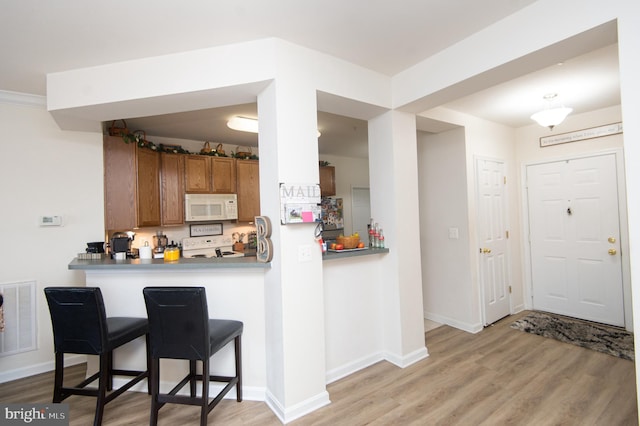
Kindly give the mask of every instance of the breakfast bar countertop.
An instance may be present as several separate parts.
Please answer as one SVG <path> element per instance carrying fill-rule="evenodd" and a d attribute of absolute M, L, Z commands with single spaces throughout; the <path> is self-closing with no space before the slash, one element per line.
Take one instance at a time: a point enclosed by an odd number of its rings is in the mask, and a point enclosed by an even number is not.
<path fill-rule="evenodd" d="M 144 270 L 148 271 L 153 270 L 199 270 L 229 268 L 253 268 L 262 269 L 271 268 L 270 263 L 257 262 L 255 255 L 246 257 L 212 258 L 181 258 L 177 261 L 165 262 L 164 259 L 134 259 L 118 260 L 109 258 L 105 258 L 98 260 L 80 260 L 75 257 L 67 267 L 71 270 L 115 270 L 140 271 Z"/>
<path fill-rule="evenodd" d="M 388 248 L 363 248 L 361 249 L 354 249 L 332 250 L 327 250 L 327 252 L 323 254 L 323 260 L 327 260 L 342 259 L 350 257 L 366 256 L 370 255 L 390 253 Z"/>

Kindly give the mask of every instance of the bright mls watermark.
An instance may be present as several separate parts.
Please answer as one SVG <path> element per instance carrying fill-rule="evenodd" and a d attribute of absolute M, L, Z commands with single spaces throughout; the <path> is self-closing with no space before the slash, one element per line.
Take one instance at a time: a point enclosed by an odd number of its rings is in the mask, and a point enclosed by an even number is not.
<path fill-rule="evenodd" d="M 68 404 L 58 404 L 54 403 L 46 404 L 17 403 L 15 404 L 0 404 L 0 426 L 19 425 L 56 426 L 69 425 L 69 409 Z"/>

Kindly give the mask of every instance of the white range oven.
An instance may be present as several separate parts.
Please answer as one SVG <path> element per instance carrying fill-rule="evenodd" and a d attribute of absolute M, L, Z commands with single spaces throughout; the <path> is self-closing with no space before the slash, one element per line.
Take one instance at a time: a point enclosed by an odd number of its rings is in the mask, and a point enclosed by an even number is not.
<path fill-rule="evenodd" d="M 182 254 L 184 258 L 207 258 L 218 257 L 223 258 L 240 257 L 244 257 L 244 253 L 237 252 L 233 251 L 233 239 L 229 236 L 217 235 L 219 236 L 209 236 L 187 237 L 182 240 Z"/>

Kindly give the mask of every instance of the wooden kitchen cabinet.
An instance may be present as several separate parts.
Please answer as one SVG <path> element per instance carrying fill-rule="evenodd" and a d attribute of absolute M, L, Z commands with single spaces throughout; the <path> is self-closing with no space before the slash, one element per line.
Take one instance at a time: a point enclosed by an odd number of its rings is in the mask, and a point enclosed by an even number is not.
<path fill-rule="evenodd" d="M 198 155 L 187 155 L 185 158 L 185 191 L 188 193 L 212 193 L 211 180 L 211 164 L 210 157 Z"/>
<path fill-rule="evenodd" d="M 234 158 L 224 157 L 210 157 L 211 161 L 212 191 L 214 193 L 226 193 L 224 194 L 236 193 L 236 182 L 237 178 L 236 173 L 236 161 Z"/>
<path fill-rule="evenodd" d="M 321 196 L 331 196 L 336 195 L 335 170 L 335 166 L 321 166 L 319 169 L 319 175 Z"/>
<path fill-rule="evenodd" d="M 245 222 L 253 222 L 256 216 L 260 216 L 260 193 L 259 170 L 259 161 L 255 160 L 242 160 L 238 159 L 236 162 L 237 188 L 238 208 L 238 221 Z"/>
<path fill-rule="evenodd" d="M 129 230 L 142 226 L 160 226 L 159 153 L 138 147 L 134 144 L 127 144 L 119 137 L 105 136 L 103 142 L 104 176 L 105 218 L 105 227 L 107 231 Z"/>
<path fill-rule="evenodd" d="M 137 166 L 137 227 L 154 226 L 159 226 L 161 222 L 160 195 L 160 157 L 158 152 L 143 148 L 136 148 Z"/>
<path fill-rule="evenodd" d="M 168 153 L 160 153 L 161 199 L 161 217 L 162 225 L 179 225 L 184 223 L 184 200 L 185 188 L 184 184 L 185 170 L 184 166 L 185 162 L 185 155 Z"/>
<path fill-rule="evenodd" d="M 236 164 L 234 158 L 222 157 L 214 157 L 199 155 L 187 155 L 185 161 L 185 191 L 188 193 L 236 193 Z"/>

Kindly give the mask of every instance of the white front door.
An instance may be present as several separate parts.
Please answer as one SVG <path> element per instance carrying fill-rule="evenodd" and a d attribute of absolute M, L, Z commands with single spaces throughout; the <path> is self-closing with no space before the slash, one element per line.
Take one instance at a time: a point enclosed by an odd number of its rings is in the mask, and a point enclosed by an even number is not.
<path fill-rule="evenodd" d="M 620 232 L 618 202 L 616 161 L 614 153 L 592 157 L 528 166 L 527 171 L 533 304 L 534 309 L 620 326 L 625 326 L 624 316 L 622 270 L 620 251 Z"/>
<path fill-rule="evenodd" d="M 476 176 L 478 199 L 478 232 L 480 246 L 478 250 L 481 286 L 483 299 L 483 320 L 485 325 L 491 324 L 510 314 L 509 274 L 507 257 L 507 210 L 505 192 L 506 179 L 503 162 L 483 159 L 476 159 Z"/>

